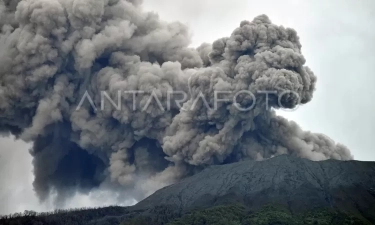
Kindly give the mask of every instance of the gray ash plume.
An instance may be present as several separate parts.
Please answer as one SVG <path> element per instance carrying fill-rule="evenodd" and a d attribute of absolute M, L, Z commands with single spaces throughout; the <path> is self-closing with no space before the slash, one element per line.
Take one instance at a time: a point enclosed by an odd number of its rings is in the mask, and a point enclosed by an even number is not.
<path fill-rule="evenodd" d="M 353 158 L 345 146 L 337 144 L 326 136 L 301 130 L 297 124 L 276 115 L 274 110 L 265 110 L 266 98 L 265 94 L 256 94 L 257 102 L 253 109 L 245 112 L 237 110 L 238 106 L 245 108 L 254 102 L 247 95 L 237 95 L 237 105 L 224 101 L 217 103 L 217 110 L 211 110 L 204 105 L 214 106 L 215 92 L 237 93 L 244 90 L 256 93 L 266 90 L 276 92 L 267 99 L 273 109 L 280 107 L 277 100 L 285 107 L 290 108 L 309 102 L 312 98 L 316 82 L 315 74 L 305 65 L 297 32 L 292 29 L 274 25 L 264 14 L 251 21 L 245 21 L 228 37 L 219 39 L 212 44 L 203 44 L 196 49 L 190 47 L 190 34 L 186 26 L 178 22 L 168 23 L 160 20 L 157 14 L 143 11 L 141 0 L 1 0 L 0 8 L 0 131 L 33 143 L 32 151 L 35 178 L 34 188 L 42 201 L 54 192 L 62 199 L 77 191 L 86 192 L 99 187 L 113 188 L 140 199 L 161 187 L 191 175 L 212 164 L 225 164 L 245 160 L 260 160 L 283 154 L 289 154 L 314 160 L 334 159 L 349 160 Z M 145 91 L 144 95 L 122 95 L 120 111 L 110 105 L 100 110 L 103 90 L 115 101 L 119 94 L 132 90 Z M 176 103 L 166 110 L 170 91 L 188 92 L 188 96 L 182 106 L 192 110 L 181 110 Z M 98 109 L 94 109 L 87 100 L 80 107 L 81 100 L 86 93 Z M 148 102 L 154 93 L 160 101 Z M 194 101 L 202 95 L 208 101 Z M 181 100 L 180 96 L 173 96 L 173 100 Z"/>

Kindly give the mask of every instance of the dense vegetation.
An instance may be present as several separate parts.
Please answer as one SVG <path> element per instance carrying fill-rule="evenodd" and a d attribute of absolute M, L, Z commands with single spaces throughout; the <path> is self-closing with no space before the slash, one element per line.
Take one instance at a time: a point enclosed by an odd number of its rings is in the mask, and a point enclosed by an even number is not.
<path fill-rule="evenodd" d="M 360 217 L 347 213 L 330 210 L 316 210 L 308 213 L 300 214 L 293 214 L 284 208 L 273 206 L 268 206 L 264 207 L 258 211 L 252 211 L 241 205 L 222 205 L 205 209 L 195 210 L 182 214 L 170 207 L 160 207 L 143 211 L 139 211 L 124 207 L 112 207 L 93 209 L 67 210 L 59 210 L 49 213 L 42 213 L 38 214 L 34 212 L 28 211 L 22 214 L 14 214 L 0 218 L 0 225 L 85 225 L 89 224 L 102 225 L 180 225 L 298 225 L 302 224 L 313 225 L 370 225 L 371 223 Z"/>
<path fill-rule="evenodd" d="M 122 215 L 129 213 L 128 208 L 124 207 L 111 206 L 113 207 L 97 208 L 93 208 L 89 209 L 87 208 L 67 210 L 56 210 L 52 212 L 38 213 L 31 211 L 26 211 L 23 213 L 17 213 L 10 215 L 4 216 L 0 218 L 0 225 L 82 225 L 91 224 L 89 223 L 95 224 L 100 221 L 103 222 L 99 224 L 108 224 L 112 225 L 111 220 L 112 222 L 114 217 L 117 225 L 119 220 L 116 218 L 121 218 Z"/>
<path fill-rule="evenodd" d="M 239 205 L 231 205 L 229 206 L 219 206 L 208 209 L 196 211 L 185 215 L 167 224 L 168 225 L 206 225 L 210 224 L 215 225 L 299 225 L 303 224 L 310 225 L 357 225 L 372 224 L 367 221 L 358 217 L 346 213 L 327 210 L 316 210 L 316 211 L 303 214 L 293 215 L 287 210 L 280 207 L 270 206 L 263 207 L 259 212 L 252 212 L 246 209 L 246 207 Z"/>

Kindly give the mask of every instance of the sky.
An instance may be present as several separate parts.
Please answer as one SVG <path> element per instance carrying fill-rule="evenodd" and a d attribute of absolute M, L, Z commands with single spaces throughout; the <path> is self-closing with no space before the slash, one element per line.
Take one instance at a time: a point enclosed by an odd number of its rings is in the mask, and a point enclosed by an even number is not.
<path fill-rule="evenodd" d="M 281 111 L 277 113 L 297 122 L 303 129 L 325 134 L 334 140 L 345 145 L 350 149 L 356 160 L 367 161 L 375 161 L 375 151 L 373 147 L 375 132 L 375 102 L 372 98 L 375 94 L 375 75 L 373 71 L 375 64 L 375 0 L 310 0 L 306 1 L 292 0 L 265 0 L 261 1 L 245 0 L 191 0 L 187 1 L 177 0 L 144 0 L 144 8 L 149 11 L 156 11 L 162 19 L 169 21 L 179 21 L 188 25 L 192 33 L 192 46 L 198 46 L 204 42 L 211 43 L 221 37 L 228 36 L 244 20 L 251 20 L 262 13 L 268 15 L 272 22 L 278 25 L 294 28 L 300 37 L 302 45 L 302 52 L 306 59 L 308 65 L 318 77 L 317 89 L 311 102 L 292 112 Z M 12 137 L 0 137 L 0 215 L 19 211 L 30 210 L 40 211 L 53 210 L 53 205 L 50 201 L 41 205 L 34 194 L 32 186 L 33 177 L 32 170 L 32 160 L 28 152 L 30 145 L 16 140 Z M 97 191 L 87 195 L 76 195 L 66 207 L 90 207 L 114 204 L 129 205 L 135 202 L 117 202 L 114 194 Z"/>

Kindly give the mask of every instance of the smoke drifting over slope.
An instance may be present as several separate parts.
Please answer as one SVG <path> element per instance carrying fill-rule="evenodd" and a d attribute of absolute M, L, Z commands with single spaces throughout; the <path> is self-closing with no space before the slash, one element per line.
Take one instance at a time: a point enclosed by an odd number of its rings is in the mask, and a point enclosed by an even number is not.
<path fill-rule="evenodd" d="M 187 28 L 181 23 L 167 23 L 160 20 L 156 14 L 142 11 L 141 0 L 6 0 L 0 2 L 0 131 L 13 134 L 22 139 L 33 143 L 32 153 L 35 176 L 34 187 L 41 200 L 46 199 L 54 191 L 62 199 L 75 191 L 88 191 L 96 187 L 119 189 L 139 199 L 160 187 L 195 173 L 208 165 L 229 163 L 248 159 L 259 160 L 281 154 L 290 154 L 314 160 L 334 159 L 347 160 L 352 158 L 348 149 L 323 135 L 302 131 L 296 124 L 276 115 L 274 111 L 266 109 L 266 103 L 275 108 L 280 107 L 279 98 L 284 107 L 291 108 L 311 101 L 317 78 L 306 65 L 295 30 L 273 25 L 266 15 L 257 16 L 252 22 L 244 21 L 229 37 L 221 38 L 212 44 L 203 44 L 197 49 L 189 48 L 190 38 Z M 247 95 L 238 95 L 237 102 L 243 109 L 254 104 L 253 110 L 241 111 L 231 102 L 217 102 L 217 110 L 210 110 L 206 105 L 215 106 L 215 92 L 231 92 L 229 99 L 243 90 L 256 94 L 256 103 Z M 122 108 L 118 110 L 107 102 L 106 108 L 100 109 L 103 90 L 116 102 L 119 93 L 136 90 L 146 92 L 138 95 L 121 95 Z M 173 103 L 167 111 L 171 90 L 188 93 L 183 110 Z M 86 97 L 82 108 L 80 104 L 85 94 L 91 98 L 98 110 L 94 110 Z M 258 91 L 276 91 L 276 94 L 267 96 Z M 149 101 L 155 93 L 159 101 Z M 194 101 L 202 95 L 207 101 Z M 181 96 L 172 96 L 173 100 L 181 100 Z"/>

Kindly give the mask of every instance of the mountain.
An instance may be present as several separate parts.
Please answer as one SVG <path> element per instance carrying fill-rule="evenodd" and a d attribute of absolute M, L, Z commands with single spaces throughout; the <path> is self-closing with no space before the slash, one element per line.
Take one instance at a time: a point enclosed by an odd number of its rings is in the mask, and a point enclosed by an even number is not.
<path fill-rule="evenodd" d="M 375 224 L 375 162 L 343 161 L 330 160 L 315 162 L 291 156 L 284 155 L 263 161 L 244 161 L 237 163 L 209 167 L 199 173 L 180 182 L 161 189 L 136 205 L 131 207 L 117 207 L 97 209 L 87 209 L 75 211 L 60 211 L 50 214 L 15 216 L 11 218 L 0 219 L 0 225 L 17 224 L 27 225 L 36 224 L 40 225 L 49 224 L 61 225 L 84 224 L 160 225 L 199 225 L 203 224 L 224 225 L 319 224 L 349 224 Z"/>
<path fill-rule="evenodd" d="M 276 204 L 285 206 L 292 212 L 301 212 L 319 207 L 328 207 L 360 213 L 375 221 L 375 162 L 369 162 L 328 160 L 316 162 L 287 155 L 283 155 L 263 161 L 245 161 L 237 163 L 218 166 L 212 166 L 199 173 L 176 184 L 163 188 L 139 203 L 136 207 L 145 208 L 163 205 L 171 205 L 183 211 L 199 207 L 203 208 L 224 203 L 242 203 L 250 208 L 255 209 L 267 204 Z"/>

